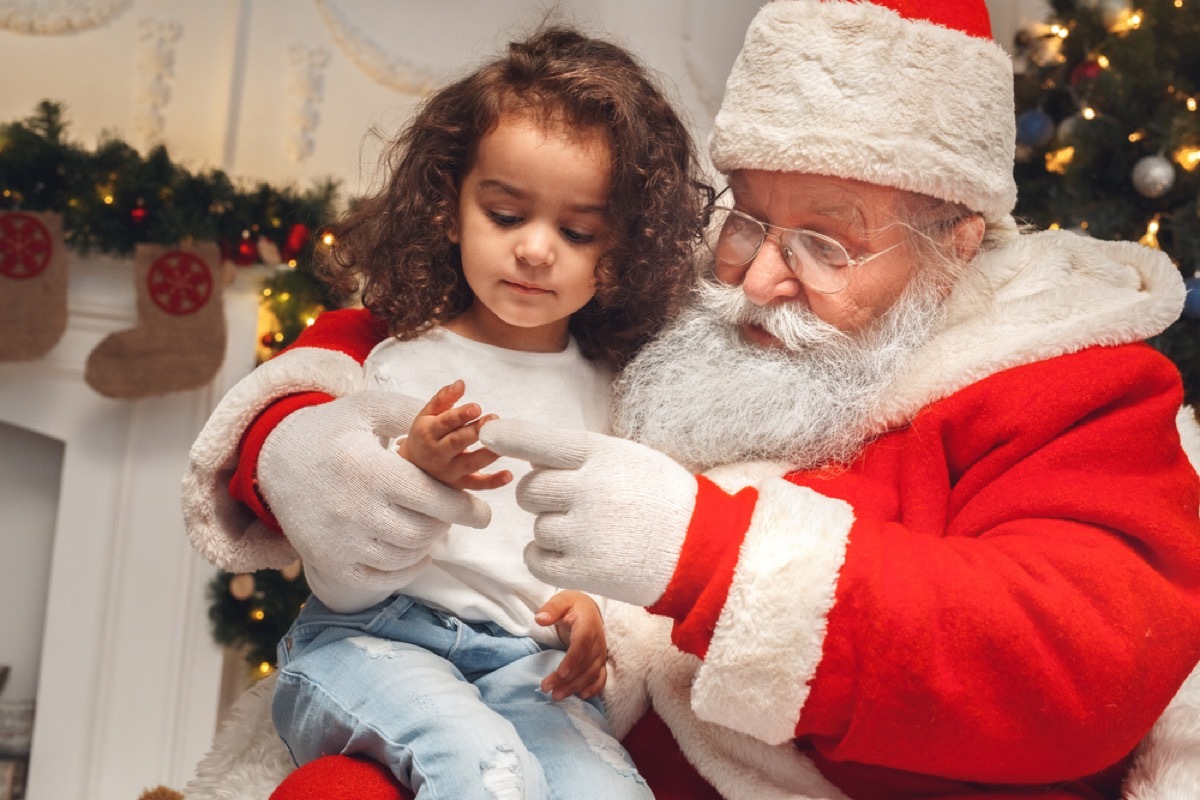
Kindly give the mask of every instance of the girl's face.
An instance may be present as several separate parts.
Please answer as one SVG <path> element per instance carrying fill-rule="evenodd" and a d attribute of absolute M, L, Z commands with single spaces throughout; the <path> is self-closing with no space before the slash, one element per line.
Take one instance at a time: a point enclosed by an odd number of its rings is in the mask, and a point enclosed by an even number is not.
<path fill-rule="evenodd" d="M 595 264 L 611 243 L 605 215 L 610 179 L 609 146 L 598 130 L 579 131 L 519 114 L 506 114 L 478 143 L 474 164 L 462 180 L 457 221 L 450 239 L 459 245 L 465 277 L 476 298 L 470 308 L 445 326 L 465 337 L 516 350 L 554 352 L 566 347 L 568 318 L 590 300 L 595 292 Z"/>

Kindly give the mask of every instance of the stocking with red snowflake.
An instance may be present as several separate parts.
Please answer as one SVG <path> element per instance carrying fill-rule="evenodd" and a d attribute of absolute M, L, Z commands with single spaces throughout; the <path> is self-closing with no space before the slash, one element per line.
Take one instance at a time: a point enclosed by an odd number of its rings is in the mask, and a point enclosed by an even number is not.
<path fill-rule="evenodd" d="M 223 286 L 219 249 L 215 243 L 198 243 L 174 248 L 152 245 L 137 245 L 134 260 L 138 315 L 136 327 L 110 334 L 88 356 L 85 381 L 100 394 L 113 398 L 132 399 L 197 388 L 210 382 L 224 360 L 226 330 L 221 297 Z"/>
<path fill-rule="evenodd" d="M 19 361 L 39 358 L 55 346 L 65 331 L 68 319 L 66 254 L 63 243 L 63 225 L 61 214 L 47 212 L 0 212 L 0 306 L 4 309 L 0 317 L 0 361 Z"/>

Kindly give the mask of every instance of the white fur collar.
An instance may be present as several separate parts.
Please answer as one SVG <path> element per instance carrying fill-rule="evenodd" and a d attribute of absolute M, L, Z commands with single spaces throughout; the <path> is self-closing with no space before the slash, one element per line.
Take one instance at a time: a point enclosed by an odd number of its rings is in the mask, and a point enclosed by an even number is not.
<path fill-rule="evenodd" d="M 1179 316 L 1186 291 L 1178 270 L 1164 253 L 1130 242 L 1101 241 L 1059 230 L 1017 236 L 980 255 L 947 300 L 947 327 L 917 354 L 910 368 L 896 380 L 882 416 L 885 428 L 906 423 L 922 408 L 988 376 L 1006 369 L 1077 351 L 1093 345 L 1114 345 L 1140 341 L 1161 332 Z"/>

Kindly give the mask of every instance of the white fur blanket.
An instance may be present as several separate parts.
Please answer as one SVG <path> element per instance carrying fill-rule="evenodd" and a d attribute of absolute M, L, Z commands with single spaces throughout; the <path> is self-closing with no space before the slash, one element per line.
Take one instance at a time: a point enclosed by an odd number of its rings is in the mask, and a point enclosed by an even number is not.
<path fill-rule="evenodd" d="M 230 718 L 224 723 L 214 740 L 213 747 L 197 767 L 195 776 L 182 791 L 187 800 L 267 800 L 272 792 L 294 768 L 290 755 L 275 731 L 271 718 L 270 705 L 277 674 L 272 673 L 245 692 L 232 706 Z"/>

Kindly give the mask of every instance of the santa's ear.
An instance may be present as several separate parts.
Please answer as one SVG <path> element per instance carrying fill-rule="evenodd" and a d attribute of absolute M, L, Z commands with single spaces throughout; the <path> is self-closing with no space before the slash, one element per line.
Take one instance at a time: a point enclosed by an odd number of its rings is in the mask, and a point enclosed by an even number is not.
<path fill-rule="evenodd" d="M 973 214 L 957 221 L 951 231 L 953 252 L 956 258 L 963 263 L 967 263 L 974 259 L 980 250 L 986 229 L 986 223 L 982 215 Z"/>

